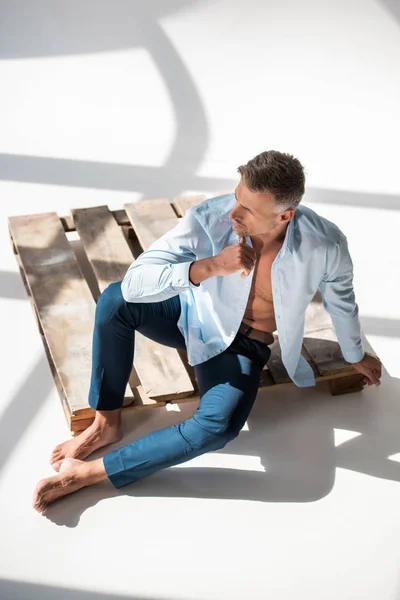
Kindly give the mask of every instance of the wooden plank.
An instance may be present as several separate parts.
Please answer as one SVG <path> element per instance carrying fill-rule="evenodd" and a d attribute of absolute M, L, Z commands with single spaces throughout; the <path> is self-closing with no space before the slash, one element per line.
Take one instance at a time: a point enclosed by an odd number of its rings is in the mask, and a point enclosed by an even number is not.
<path fill-rule="evenodd" d="M 112 214 L 118 225 L 123 226 L 129 226 L 130 224 L 129 220 L 124 209 L 120 209 L 118 210 L 110 211 Z M 65 232 L 71 232 L 76 230 L 72 214 L 60 217 L 61 222 L 63 226 Z"/>
<path fill-rule="evenodd" d="M 268 370 L 275 384 L 293 383 L 282 361 L 281 351 L 278 336 L 274 333 L 274 343 L 270 345 L 271 355 L 268 361 Z"/>
<path fill-rule="evenodd" d="M 324 309 L 320 292 L 318 291 L 306 310 L 303 346 L 316 366 L 320 375 L 336 374 L 350 372 L 354 372 L 354 368 L 348 363 L 344 359 L 339 345 L 334 327 L 329 313 Z"/>
<path fill-rule="evenodd" d="M 260 388 L 264 388 L 268 387 L 275 386 L 275 382 L 267 366 L 261 371 L 259 385 Z"/>
<path fill-rule="evenodd" d="M 85 209 L 76 209 L 72 210 L 75 226 L 98 281 L 100 291 L 103 292 L 110 283 L 122 279 L 134 259 L 124 235 L 108 208 L 104 206 Z M 162 345 L 135 331 L 135 355 L 134 364 L 142 385 L 137 387 L 142 403 L 153 404 L 173 398 L 184 397 L 194 393 L 194 388 L 176 349 Z M 150 213 L 147 206 L 153 201 L 146 201 L 138 211 L 146 215 Z M 151 233 L 150 227 L 145 233 L 139 228 L 142 233 L 142 237 L 148 244 L 148 237 Z M 169 210 L 173 212 L 168 201 L 155 201 L 159 203 L 167 202 Z M 164 214 L 159 206 L 157 215 Z M 153 231 L 160 231 L 161 227 L 155 227 Z M 172 228 L 167 218 L 167 228 Z"/>
<path fill-rule="evenodd" d="M 175 198 L 173 204 L 179 216 L 183 217 L 187 210 L 192 207 L 197 205 L 208 198 L 204 195 L 193 195 L 191 196 L 183 196 Z"/>
<path fill-rule="evenodd" d="M 154 200 L 142 201 L 135 203 L 124 204 L 127 215 L 143 250 L 145 250 L 156 240 L 171 230 L 179 221 L 170 203 L 167 199 L 156 199 Z"/>
<path fill-rule="evenodd" d="M 29 292 L 32 297 L 46 344 L 51 368 L 54 368 L 60 390 L 67 412 L 73 417 L 85 418 L 92 417 L 94 412 L 87 402 L 91 369 L 91 348 L 95 308 L 95 304 L 87 284 L 82 275 L 72 249 L 66 237 L 58 215 L 54 212 L 41 214 L 12 217 L 8 219 L 11 237 L 18 252 L 20 263 Z"/>
<path fill-rule="evenodd" d="M 364 374 L 359 373 L 346 377 L 338 378 L 328 381 L 328 386 L 330 390 L 332 396 L 340 395 L 362 391 L 364 388 Z"/>

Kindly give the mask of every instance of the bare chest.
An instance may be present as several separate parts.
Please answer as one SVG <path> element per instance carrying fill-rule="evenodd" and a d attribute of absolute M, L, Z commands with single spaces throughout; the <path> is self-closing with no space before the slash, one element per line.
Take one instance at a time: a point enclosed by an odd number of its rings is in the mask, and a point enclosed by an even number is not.
<path fill-rule="evenodd" d="M 271 254 L 263 256 L 257 261 L 254 270 L 252 284 L 243 320 L 247 324 L 253 327 L 264 331 L 273 332 L 277 330 L 275 318 L 273 298 L 272 273 L 272 265 L 279 250 Z"/>
<path fill-rule="evenodd" d="M 273 302 L 272 287 L 272 264 L 275 257 L 262 257 L 257 262 L 254 271 L 251 289 L 249 296 L 254 300 L 258 300 L 262 302 Z"/>

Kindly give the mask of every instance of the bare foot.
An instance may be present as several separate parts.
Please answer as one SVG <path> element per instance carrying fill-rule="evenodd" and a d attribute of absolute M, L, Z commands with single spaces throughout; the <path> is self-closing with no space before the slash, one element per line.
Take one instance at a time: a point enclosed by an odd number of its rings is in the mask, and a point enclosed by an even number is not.
<path fill-rule="evenodd" d="M 70 458 L 66 458 L 61 464 L 60 471 L 57 475 L 41 480 L 36 487 L 33 498 L 33 508 L 40 513 L 44 512 L 50 503 L 61 497 L 74 492 L 85 486 L 101 481 L 107 478 L 101 458 L 90 463 Z"/>
<path fill-rule="evenodd" d="M 75 438 L 67 441 L 57 446 L 53 451 L 50 459 L 50 463 L 54 470 L 58 472 L 62 461 L 66 458 L 71 458 L 84 459 L 96 450 L 104 446 L 120 440 L 123 436 L 121 423 L 113 425 L 104 425 L 100 426 L 96 420 L 88 428 Z"/>

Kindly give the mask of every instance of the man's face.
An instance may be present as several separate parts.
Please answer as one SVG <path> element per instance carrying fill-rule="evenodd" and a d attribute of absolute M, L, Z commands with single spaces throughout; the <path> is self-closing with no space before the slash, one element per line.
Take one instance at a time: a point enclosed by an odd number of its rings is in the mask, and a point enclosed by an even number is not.
<path fill-rule="evenodd" d="M 273 213 L 274 205 L 274 198 L 271 193 L 263 192 L 254 192 L 248 189 L 241 179 L 235 190 L 236 203 L 234 209 L 230 212 L 229 216 L 232 221 L 232 228 L 237 234 L 246 236 L 270 234 L 277 228 L 282 228 L 290 219 L 286 213 L 291 213 L 294 211 L 289 211 L 279 214 Z"/>

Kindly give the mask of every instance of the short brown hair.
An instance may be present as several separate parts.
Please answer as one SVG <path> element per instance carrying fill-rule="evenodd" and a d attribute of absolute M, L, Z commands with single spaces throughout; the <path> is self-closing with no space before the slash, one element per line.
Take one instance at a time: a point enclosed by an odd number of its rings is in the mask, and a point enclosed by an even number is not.
<path fill-rule="evenodd" d="M 275 199 L 275 212 L 279 213 L 289 209 L 295 210 L 300 202 L 305 191 L 305 176 L 304 169 L 299 160 L 290 154 L 273 150 L 269 150 L 259 154 L 249 161 L 244 165 L 238 167 L 238 171 L 242 177 L 244 183 L 251 191 L 258 192 L 267 192 L 273 195 Z"/>

